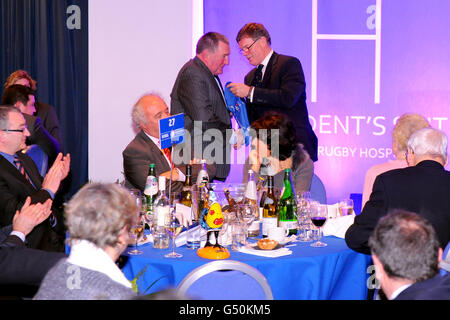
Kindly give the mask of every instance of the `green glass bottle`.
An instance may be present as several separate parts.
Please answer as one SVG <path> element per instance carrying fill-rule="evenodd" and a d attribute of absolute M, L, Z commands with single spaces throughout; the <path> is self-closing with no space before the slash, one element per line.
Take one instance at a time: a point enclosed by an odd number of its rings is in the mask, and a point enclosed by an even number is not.
<path fill-rule="evenodd" d="M 297 208 L 295 192 L 292 181 L 291 174 L 291 169 L 285 169 L 284 184 L 281 195 L 280 200 L 278 204 L 278 225 L 288 230 L 289 230 L 289 235 L 297 234 Z"/>
<path fill-rule="evenodd" d="M 146 199 L 147 206 L 147 210 L 151 216 L 152 213 L 153 215 L 155 201 L 157 197 L 158 193 L 158 181 L 155 172 L 155 164 L 151 163 L 149 166 L 149 171 L 144 192 Z"/>
<path fill-rule="evenodd" d="M 191 178 L 192 172 L 192 166 L 190 165 L 186 165 L 186 175 L 185 182 L 183 188 L 181 192 L 181 204 L 190 207 L 192 206 L 192 176 Z"/>

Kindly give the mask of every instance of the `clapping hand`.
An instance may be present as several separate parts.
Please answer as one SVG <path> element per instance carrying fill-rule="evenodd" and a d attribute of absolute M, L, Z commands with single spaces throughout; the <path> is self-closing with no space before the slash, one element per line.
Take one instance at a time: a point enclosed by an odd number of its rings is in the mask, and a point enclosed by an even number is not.
<path fill-rule="evenodd" d="M 13 230 L 21 232 L 26 236 L 28 234 L 32 231 L 34 227 L 38 225 L 44 221 L 50 216 L 51 212 L 52 200 L 50 199 L 43 203 L 30 204 L 32 199 L 28 196 L 21 210 L 17 210 L 15 215 L 13 219 Z"/>
<path fill-rule="evenodd" d="M 42 186 L 43 189 L 47 189 L 55 194 L 59 187 L 62 180 L 66 178 L 70 170 L 70 153 L 63 157 L 62 153 L 59 153 L 52 166 L 49 170 L 44 179 Z"/>

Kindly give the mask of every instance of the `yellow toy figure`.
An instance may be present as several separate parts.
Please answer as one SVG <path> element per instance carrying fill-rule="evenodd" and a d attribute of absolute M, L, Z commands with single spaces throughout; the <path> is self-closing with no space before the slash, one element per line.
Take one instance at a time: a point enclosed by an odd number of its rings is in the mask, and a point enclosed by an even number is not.
<path fill-rule="evenodd" d="M 212 259 L 227 259 L 230 255 L 228 250 L 219 244 L 218 239 L 220 230 L 223 224 L 224 218 L 220 204 L 216 201 L 216 197 L 214 191 L 210 188 L 208 192 L 209 193 L 208 206 L 203 209 L 201 215 L 200 220 L 200 224 L 207 232 L 207 239 L 206 243 L 204 247 L 197 250 L 197 254 L 203 258 Z M 216 239 L 214 246 L 210 241 L 210 237 L 213 232 Z"/>

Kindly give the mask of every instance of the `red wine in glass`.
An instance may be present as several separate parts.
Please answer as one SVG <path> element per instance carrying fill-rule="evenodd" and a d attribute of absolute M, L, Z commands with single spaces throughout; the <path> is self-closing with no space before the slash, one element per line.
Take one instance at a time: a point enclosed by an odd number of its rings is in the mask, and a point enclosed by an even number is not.
<path fill-rule="evenodd" d="M 323 226 L 326 221 L 327 218 L 325 217 L 311 217 L 311 220 L 314 225 L 319 228 Z"/>

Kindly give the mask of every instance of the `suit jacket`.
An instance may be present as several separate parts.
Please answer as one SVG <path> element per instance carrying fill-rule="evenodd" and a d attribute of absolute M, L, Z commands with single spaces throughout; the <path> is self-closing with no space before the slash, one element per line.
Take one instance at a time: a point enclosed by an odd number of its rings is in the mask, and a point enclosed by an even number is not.
<path fill-rule="evenodd" d="M 18 152 L 17 154 L 34 186 L 17 170 L 17 168 L 2 156 L 0 156 L 0 228 L 11 224 L 16 211 L 20 209 L 25 201 L 27 196 L 31 196 L 31 203 L 42 203 L 51 197 L 48 191 L 41 189 L 43 179 L 39 174 L 39 172 L 33 160 L 25 154 Z M 42 243 L 44 236 L 49 231 L 50 227 L 48 220 L 44 222 L 34 228 L 32 232 L 27 237 L 28 246 L 34 248 L 44 248 Z"/>
<path fill-rule="evenodd" d="M 368 246 L 368 240 L 380 218 L 386 215 L 391 209 L 402 209 L 416 213 L 427 219 L 433 226 L 437 234 L 441 247 L 444 248 L 450 240 L 450 172 L 444 170 L 443 166 L 435 161 L 425 160 L 412 167 L 403 168 L 389 171 L 378 176 L 375 180 L 372 193 L 369 200 L 364 207 L 360 215 L 356 216 L 353 225 L 346 231 L 345 240 L 350 248 L 361 253 L 370 254 L 370 250 Z"/>
<path fill-rule="evenodd" d="M 42 149 L 48 156 L 48 163 L 50 167 L 53 163 L 61 149 L 59 142 L 54 138 L 50 134 L 45 128 L 40 118 L 39 117 L 31 116 L 27 114 L 23 114 L 26 121 L 27 127 L 30 133 L 30 137 L 27 137 L 26 144 L 29 145 L 35 144 L 39 145 Z"/>
<path fill-rule="evenodd" d="M 24 243 L 17 237 L 13 235 L 8 237 L 0 243 L 0 295 L 11 294 L 11 292 L 6 292 L 4 285 L 14 285 L 21 284 L 38 286 L 50 268 L 58 262 L 62 258 L 66 257 L 64 253 L 50 252 L 26 248 Z"/>
<path fill-rule="evenodd" d="M 223 180 L 228 176 L 230 169 L 230 151 L 229 138 L 232 136 L 230 131 L 227 137 L 227 129 L 231 129 L 230 114 L 226 106 L 224 98 L 220 88 L 219 88 L 214 76 L 206 66 L 199 58 L 195 57 L 183 66 L 178 75 L 171 93 L 171 115 L 184 113 L 185 117 L 185 129 L 190 132 L 191 141 L 187 140 L 186 143 L 191 143 L 194 156 L 194 158 L 201 159 L 203 158 L 213 160 L 216 166 L 216 172 L 215 177 Z M 217 152 L 207 152 L 201 155 L 207 146 L 212 145 L 212 140 L 217 146 Z M 206 131 L 209 129 L 218 129 L 214 131 Z M 193 121 L 201 121 L 201 123 L 196 123 Z"/>
<path fill-rule="evenodd" d="M 123 165 L 125 177 L 125 185 L 129 188 L 136 188 L 142 191 L 144 190 L 149 170 L 149 165 L 154 162 L 155 166 L 155 172 L 158 177 L 162 173 L 170 170 L 170 166 L 164 156 L 162 152 L 154 142 L 141 130 L 128 145 L 123 152 Z M 174 181 L 172 184 L 172 191 L 177 192 L 181 191 L 184 183 L 179 181 Z M 198 174 L 200 166 L 194 164 L 192 171 L 193 181 L 195 181 L 195 176 Z M 214 166 L 208 166 L 208 173 L 210 177 L 214 175 Z M 175 166 L 184 173 L 185 173 L 185 166 Z M 166 190 L 168 191 L 169 184 L 166 182 Z M 171 156 L 175 156 L 174 151 Z"/>
<path fill-rule="evenodd" d="M 62 149 L 62 137 L 58 117 L 55 110 L 51 105 L 38 101 L 36 101 L 35 105 L 36 111 L 34 115 L 42 120 L 43 124 L 45 128 L 48 132 L 59 144 L 61 151 Z"/>
<path fill-rule="evenodd" d="M 430 279 L 423 281 L 415 283 L 400 293 L 394 300 L 450 300 L 450 274 L 449 274 L 445 276 L 437 275 Z"/>
<path fill-rule="evenodd" d="M 309 154 L 312 161 L 317 161 L 317 156 L 318 140 L 310 124 L 308 114 L 306 103 L 305 80 L 303 70 L 300 62 L 297 58 L 278 54 L 274 52 L 271 57 L 267 65 L 262 82 L 262 87 L 255 87 L 253 94 L 252 102 L 247 98 L 247 112 L 250 123 L 262 117 L 268 111 L 277 111 L 286 114 L 293 121 L 299 142 L 303 144 L 305 149 Z M 256 67 L 245 76 L 244 84 L 251 85 L 255 77 Z"/>

